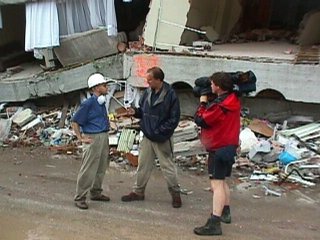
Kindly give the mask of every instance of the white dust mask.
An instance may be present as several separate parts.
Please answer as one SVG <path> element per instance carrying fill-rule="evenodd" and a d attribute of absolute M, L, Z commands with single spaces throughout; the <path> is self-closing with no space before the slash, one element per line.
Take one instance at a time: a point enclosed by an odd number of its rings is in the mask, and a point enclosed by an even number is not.
<path fill-rule="evenodd" d="M 101 105 L 105 103 L 106 101 L 106 96 L 102 95 L 100 95 L 97 99 L 98 103 Z"/>

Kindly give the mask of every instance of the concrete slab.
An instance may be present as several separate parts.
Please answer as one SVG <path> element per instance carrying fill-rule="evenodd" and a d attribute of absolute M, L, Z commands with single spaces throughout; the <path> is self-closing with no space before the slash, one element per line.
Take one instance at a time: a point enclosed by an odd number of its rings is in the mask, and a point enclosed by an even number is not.
<path fill-rule="evenodd" d="M 112 56 L 91 62 L 87 64 L 72 68 L 57 69 L 57 71 L 47 72 L 40 71 L 37 67 L 22 72 L 17 75 L 14 75 L 7 77 L 3 74 L 0 83 L 0 102 L 19 102 L 37 98 L 55 95 L 62 94 L 82 89 L 87 88 L 87 77 L 94 72 L 100 72 L 107 77 L 114 79 L 123 79 L 123 57 L 121 54 Z"/>
<path fill-rule="evenodd" d="M 128 82 L 134 86 L 145 86 L 144 74 L 152 62 L 163 68 L 166 75 L 165 79 L 171 84 L 181 82 L 194 86 L 194 80 L 199 77 L 206 76 L 218 71 L 232 72 L 237 71 L 246 71 L 250 70 L 254 72 L 257 78 L 257 91 L 251 95 L 254 96 L 265 90 L 271 90 L 281 94 L 288 100 L 299 102 L 320 103 L 319 86 L 318 76 L 320 76 L 320 69 L 318 65 L 308 64 L 294 64 L 294 54 L 287 54 L 284 49 L 291 50 L 287 48 L 282 48 L 277 44 L 273 45 L 269 43 L 269 48 L 265 49 L 266 44 L 262 44 L 255 48 L 256 45 L 245 45 L 246 47 L 241 50 L 241 45 L 233 44 L 238 47 L 238 53 L 232 52 L 225 45 L 221 45 L 221 53 L 225 47 L 224 53 L 227 55 L 218 54 L 209 56 L 209 53 L 206 56 L 197 54 L 185 54 L 163 53 L 162 52 L 146 54 L 126 54 L 124 61 L 124 75 L 128 77 Z"/>
<path fill-rule="evenodd" d="M 114 38 L 108 36 L 107 32 L 103 29 L 95 29 L 82 33 L 73 35 L 60 40 L 60 46 L 54 48 L 54 51 L 61 64 L 65 67 L 77 64 L 86 63 L 102 57 L 109 56 L 118 53 L 117 45 L 118 41 Z"/>
<path fill-rule="evenodd" d="M 151 3 L 150 10 L 146 20 L 146 25 L 144 33 L 145 44 L 150 46 L 164 48 L 162 49 L 167 49 L 175 45 L 179 45 L 180 41 L 180 38 L 187 20 L 187 13 L 190 6 L 188 1 L 182 0 L 175 1 L 175 6 L 172 5 L 172 1 L 168 0 L 152 0 Z"/>
<path fill-rule="evenodd" d="M 253 70 L 257 77 L 257 90 L 254 95 L 266 90 L 273 90 L 283 95 L 287 100 L 310 103 L 320 103 L 318 76 L 320 76 L 320 69 L 318 65 L 312 64 L 295 64 L 295 54 L 299 46 L 281 42 L 262 42 L 260 43 L 230 44 L 215 45 L 213 51 L 207 52 L 191 52 L 187 54 L 157 52 L 141 53 L 128 52 L 124 54 L 119 54 L 91 62 L 87 64 L 71 68 L 65 68 L 50 72 L 43 72 L 39 67 L 34 65 L 32 70 L 25 70 L 10 77 L 0 73 L 0 102 L 15 102 L 42 97 L 66 93 L 85 88 L 87 76 L 92 73 L 98 71 L 113 79 L 126 80 L 134 86 L 147 87 L 144 77 L 147 68 L 158 65 L 165 70 L 166 80 L 170 83 L 185 83 L 192 89 L 195 79 L 201 76 L 207 76 L 217 71 L 225 71 L 229 72 Z"/>
<path fill-rule="evenodd" d="M 27 108 L 28 109 L 25 109 L 19 113 L 13 118 L 13 122 L 17 124 L 17 125 L 21 127 L 22 126 L 26 124 L 32 120 L 36 117 L 33 113 L 31 109 Z"/>

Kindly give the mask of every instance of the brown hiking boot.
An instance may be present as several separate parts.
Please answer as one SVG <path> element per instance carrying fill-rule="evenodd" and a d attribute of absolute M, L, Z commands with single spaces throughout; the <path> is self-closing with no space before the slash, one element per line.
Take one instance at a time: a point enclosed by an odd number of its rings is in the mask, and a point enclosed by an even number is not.
<path fill-rule="evenodd" d="M 122 196 L 121 200 L 124 202 L 139 201 L 143 201 L 144 199 L 144 195 L 142 194 L 138 194 L 134 192 L 131 192 L 127 195 Z"/>
<path fill-rule="evenodd" d="M 180 208 L 182 205 L 182 201 L 180 196 L 180 192 L 176 192 L 170 191 L 170 193 L 172 197 L 172 204 L 173 208 Z"/>
<path fill-rule="evenodd" d="M 110 201 L 110 198 L 109 197 L 102 194 L 95 196 L 91 196 L 91 198 L 89 198 L 93 201 L 106 201 L 104 202 L 109 201 Z"/>

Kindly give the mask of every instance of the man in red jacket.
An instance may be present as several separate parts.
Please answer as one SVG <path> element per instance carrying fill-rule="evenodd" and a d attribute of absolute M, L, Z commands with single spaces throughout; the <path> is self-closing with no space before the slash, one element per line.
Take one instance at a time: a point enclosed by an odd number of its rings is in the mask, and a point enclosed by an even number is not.
<path fill-rule="evenodd" d="M 205 147 L 209 154 L 208 163 L 208 171 L 211 182 L 211 186 L 213 193 L 213 210 L 211 216 L 205 225 L 194 229 L 194 233 L 198 235 L 222 235 L 221 222 L 227 223 L 231 223 L 230 204 L 230 191 L 225 178 L 230 177 L 233 164 L 239 142 L 240 124 L 240 101 L 234 87 L 233 81 L 228 73 L 218 72 L 210 76 L 212 92 L 216 94 L 217 98 L 213 101 L 209 103 L 206 95 L 200 96 L 200 105 L 195 115 L 195 121 L 197 125 L 201 127 L 200 140 Z"/>

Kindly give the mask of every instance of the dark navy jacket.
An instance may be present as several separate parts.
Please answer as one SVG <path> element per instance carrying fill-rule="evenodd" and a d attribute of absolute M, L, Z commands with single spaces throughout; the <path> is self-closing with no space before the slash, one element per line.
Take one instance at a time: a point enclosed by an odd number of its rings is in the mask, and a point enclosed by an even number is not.
<path fill-rule="evenodd" d="M 174 91 L 171 86 L 167 83 L 163 81 L 163 86 L 161 90 L 160 94 L 151 106 L 152 89 L 150 88 L 146 89 L 143 94 L 140 100 L 139 105 L 140 107 L 135 109 L 136 113 L 134 116 L 141 119 L 140 124 L 141 129 L 145 136 L 152 141 L 157 142 L 163 142 L 169 139 L 173 135 L 174 131 L 177 126 L 179 122 L 180 116 L 180 108 L 179 101 Z"/>

